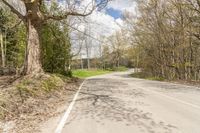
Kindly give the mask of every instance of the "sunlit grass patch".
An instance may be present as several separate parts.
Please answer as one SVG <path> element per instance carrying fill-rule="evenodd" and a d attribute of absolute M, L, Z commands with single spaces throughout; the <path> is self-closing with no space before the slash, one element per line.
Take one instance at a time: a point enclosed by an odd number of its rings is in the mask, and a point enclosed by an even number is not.
<path fill-rule="evenodd" d="M 83 78 L 92 77 L 93 76 L 100 75 L 104 74 L 111 73 L 111 71 L 105 70 L 94 69 L 90 70 L 82 69 L 84 70 L 79 69 L 77 70 L 73 70 L 72 72 L 74 77 Z"/>

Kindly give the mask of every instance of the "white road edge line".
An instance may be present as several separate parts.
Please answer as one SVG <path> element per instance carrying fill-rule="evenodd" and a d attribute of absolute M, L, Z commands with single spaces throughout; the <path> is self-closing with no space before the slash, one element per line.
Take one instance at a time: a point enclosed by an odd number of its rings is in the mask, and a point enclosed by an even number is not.
<path fill-rule="evenodd" d="M 165 97 L 172 100 L 183 104 L 188 105 L 194 108 L 200 109 L 200 106 L 193 104 L 192 104 L 188 102 L 186 102 L 182 100 L 176 98 L 163 94 L 160 93 L 152 90 L 145 90 L 155 94 L 157 94 L 161 96 Z M 143 89 L 143 90 L 145 89 L 141 88 L 139 89 Z"/>
<path fill-rule="evenodd" d="M 55 131 L 55 133 L 61 133 L 63 128 L 64 128 L 65 124 L 67 120 L 74 105 L 76 100 L 83 85 L 86 80 L 84 81 L 83 82 L 80 86 L 74 97 L 72 102 L 71 102 L 64 115 L 60 121 Z"/>

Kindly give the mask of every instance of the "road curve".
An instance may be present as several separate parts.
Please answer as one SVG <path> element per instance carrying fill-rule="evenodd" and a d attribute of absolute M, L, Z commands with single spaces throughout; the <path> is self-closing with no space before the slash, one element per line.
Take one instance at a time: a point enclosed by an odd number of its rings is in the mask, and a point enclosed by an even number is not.
<path fill-rule="evenodd" d="M 123 72 L 108 74 L 91 78 L 84 83 L 75 102 L 63 129 L 62 128 L 62 133 L 200 133 L 200 88 L 162 82 L 145 80 L 127 77 L 130 71 L 126 72 Z"/>

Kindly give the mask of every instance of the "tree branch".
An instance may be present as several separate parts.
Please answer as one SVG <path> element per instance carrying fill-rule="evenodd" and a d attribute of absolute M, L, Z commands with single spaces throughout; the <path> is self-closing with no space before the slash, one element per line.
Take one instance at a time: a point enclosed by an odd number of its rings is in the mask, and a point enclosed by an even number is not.
<path fill-rule="evenodd" d="M 78 16 L 85 17 L 91 15 L 95 9 L 97 9 L 99 6 L 101 9 L 105 7 L 110 0 L 102 0 L 101 2 L 94 6 L 92 8 L 88 13 L 86 13 L 87 7 L 83 13 L 79 13 L 74 11 L 69 11 L 67 12 L 63 15 L 47 15 L 45 16 L 45 20 L 51 19 L 55 20 L 59 20 L 57 21 L 65 19 L 69 16 Z"/>
<path fill-rule="evenodd" d="M 93 13 L 92 12 L 95 10 L 93 9 L 88 13 L 84 14 L 76 12 L 68 12 L 63 15 L 57 16 L 59 15 L 50 15 L 46 16 L 46 20 L 50 19 L 57 20 L 59 20 L 57 21 L 65 19 L 69 16 L 79 16 L 84 17 L 89 15 Z"/>
<path fill-rule="evenodd" d="M 23 20 L 24 18 L 24 16 L 18 11 L 9 3 L 5 0 L 2 0 L 3 3 L 10 8 L 12 12 L 18 16 L 19 18 Z"/>

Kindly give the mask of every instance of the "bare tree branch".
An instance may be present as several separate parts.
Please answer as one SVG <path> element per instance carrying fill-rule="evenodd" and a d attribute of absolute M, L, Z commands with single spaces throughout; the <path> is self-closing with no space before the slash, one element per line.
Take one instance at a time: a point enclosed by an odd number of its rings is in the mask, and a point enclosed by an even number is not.
<path fill-rule="evenodd" d="M 8 0 L 2 0 L 3 3 L 10 8 L 13 13 L 17 15 L 20 19 L 24 20 L 25 17 L 17 10 L 8 2 L 6 1 Z"/>
<path fill-rule="evenodd" d="M 88 6 L 86 7 L 84 12 L 82 13 L 81 13 L 74 11 L 68 11 L 63 15 L 49 15 L 49 14 L 45 16 L 45 19 L 48 20 L 48 19 L 59 20 L 57 21 L 65 19 L 69 16 L 78 16 L 85 17 L 91 15 L 95 9 L 99 8 L 101 9 L 105 7 L 110 0 L 102 0 L 102 1 L 97 4 L 98 5 L 93 5 L 92 9 L 88 12 L 87 11 Z"/>
<path fill-rule="evenodd" d="M 64 15 L 59 16 L 55 15 L 49 15 L 45 18 L 47 19 L 60 20 L 66 19 L 68 16 L 80 16 L 84 17 L 89 15 L 93 13 L 92 12 L 95 10 L 91 10 L 89 13 L 85 14 L 80 13 L 76 12 L 69 12 Z"/>

